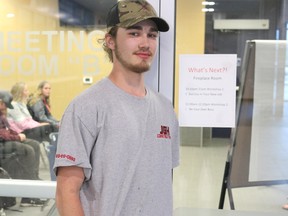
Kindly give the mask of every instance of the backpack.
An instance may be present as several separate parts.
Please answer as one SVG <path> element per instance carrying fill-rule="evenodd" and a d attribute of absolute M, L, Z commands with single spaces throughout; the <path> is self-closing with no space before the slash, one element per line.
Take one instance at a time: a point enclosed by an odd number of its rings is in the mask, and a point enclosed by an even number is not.
<path fill-rule="evenodd" d="M 0 209 L 6 209 L 15 205 L 16 205 L 16 198 L 14 197 L 0 197 Z M 11 178 L 7 171 L 0 167 L 0 178 L 5 179 L 11 179 Z"/>

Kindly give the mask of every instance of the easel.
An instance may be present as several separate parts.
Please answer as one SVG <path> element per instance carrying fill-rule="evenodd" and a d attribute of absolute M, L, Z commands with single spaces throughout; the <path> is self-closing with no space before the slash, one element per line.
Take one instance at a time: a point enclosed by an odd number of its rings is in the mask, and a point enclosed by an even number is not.
<path fill-rule="evenodd" d="M 228 193 L 229 198 L 230 208 L 231 210 L 235 210 L 234 202 L 232 192 L 232 190 L 230 186 L 230 172 L 232 160 L 232 157 L 234 148 L 234 144 L 233 143 L 230 147 L 229 151 L 228 149 L 227 159 L 225 165 L 224 173 L 222 183 L 222 185 L 218 209 L 223 209 L 225 200 L 226 188 Z"/>
<path fill-rule="evenodd" d="M 223 209 L 225 200 L 226 188 L 228 193 L 229 198 L 230 208 L 231 210 L 235 210 L 234 200 L 233 199 L 232 190 L 230 184 L 230 177 L 231 165 L 233 157 L 235 144 L 235 138 L 237 131 L 237 127 L 239 123 L 239 118 L 240 114 L 241 104 L 243 94 L 243 90 L 245 87 L 245 83 L 246 73 L 248 69 L 249 65 L 249 61 L 251 53 L 251 48 L 253 47 L 249 44 L 249 40 L 246 44 L 245 49 L 242 67 L 241 70 L 241 80 L 238 95 L 238 100 L 236 106 L 236 125 L 237 125 L 231 132 L 231 142 L 230 147 L 228 151 L 227 157 L 225 165 L 221 191 L 218 209 Z"/>
<path fill-rule="evenodd" d="M 247 41 L 243 61 L 243 66 L 241 72 L 241 83 L 239 91 L 236 109 L 236 127 L 232 130 L 231 137 L 231 143 L 227 158 L 225 165 L 224 173 L 220 198 L 218 209 L 223 209 L 225 198 L 226 188 L 229 196 L 229 201 L 231 210 L 235 210 L 234 202 L 232 194 L 232 188 L 239 187 L 264 186 L 267 186 L 283 184 L 287 184 L 288 180 L 273 180 L 253 181 L 249 181 L 249 172 L 247 168 L 249 168 L 250 152 L 251 143 L 249 143 L 252 135 L 251 128 L 249 129 L 249 125 L 252 125 L 253 110 L 254 98 L 254 87 L 255 59 L 256 41 Z M 231 172 L 232 168 L 235 170 L 235 166 L 237 168 L 245 168 L 243 173 L 237 176 L 237 178 L 232 176 L 237 172 Z M 242 147 L 242 152 L 238 153 Z M 241 158 L 241 163 L 239 163 L 239 158 Z M 237 156 L 238 158 L 238 163 L 237 160 Z"/>

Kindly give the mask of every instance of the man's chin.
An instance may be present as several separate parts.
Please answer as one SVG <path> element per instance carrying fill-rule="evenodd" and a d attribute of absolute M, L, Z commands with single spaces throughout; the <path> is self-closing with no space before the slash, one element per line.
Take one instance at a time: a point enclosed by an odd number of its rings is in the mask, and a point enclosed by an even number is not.
<path fill-rule="evenodd" d="M 137 73 L 143 73 L 149 71 L 151 67 L 151 64 L 146 63 L 144 64 L 142 63 L 138 65 L 134 65 L 132 68 L 132 72 L 133 71 Z"/>
<path fill-rule="evenodd" d="M 146 68 L 138 68 L 134 70 L 134 72 L 139 73 L 144 73 L 149 71 L 150 69 L 150 67 Z"/>

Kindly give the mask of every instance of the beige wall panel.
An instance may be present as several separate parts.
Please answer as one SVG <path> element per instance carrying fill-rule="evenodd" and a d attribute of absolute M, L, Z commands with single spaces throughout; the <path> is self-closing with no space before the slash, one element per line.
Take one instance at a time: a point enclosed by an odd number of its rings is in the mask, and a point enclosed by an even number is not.
<path fill-rule="evenodd" d="M 178 96 L 179 74 L 179 54 L 204 54 L 205 26 L 205 13 L 202 12 L 202 0 L 177 0 L 176 3 L 176 54 L 175 69 L 176 73 L 175 80 L 175 108 L 178 113 Z"/>
<path fill-rule="evenodd" d="M 52 107 L 52 111 L 56 118 L 60 119 L 65 109 L 71 100 L 81 92 L 91 85 L 83 84 L 83 77 L 88 76 L 92 78 L 94 83 L 105 76 L 107 76 L 111 69 L 111 65 L 102 50 L 101 46 L 97 41 L 98 38 L 103 37 L 103 31 L 99 30 L 99 33 L 92 33 L 82 28 L 68 27 L 61 27 L 59 23 L 58 0 L 5 0 L 1 1 L 0 14 L 0 89 L 10 90 L 12 85 L 17 82 L 22 81 L 28 84 L 30 92 L 34 92 L 39 82 L 43 80 L 48 80 L 52 86 L 52 93 L 51 97 Z M 12 18 L 6 18 L 7 13 L 13 13 L 16 15 Z"/>

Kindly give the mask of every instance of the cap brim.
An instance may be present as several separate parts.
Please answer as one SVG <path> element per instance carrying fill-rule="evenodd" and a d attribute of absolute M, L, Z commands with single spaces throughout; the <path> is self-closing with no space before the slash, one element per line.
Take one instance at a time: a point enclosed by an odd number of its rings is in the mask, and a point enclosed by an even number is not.
<path fill-rule="evenodd" d="M 169 25 L 164 19 L 157 17 L 151 17 L 153 18 L 148 18 L 154 21 L 157 26 L 158 30 L 161 32 L 165 32 L 169 31 Z"/>
<path fill-rule="evenodd" d="M 6 104 L 6 107 L 10 109 L 14 109 L 13 105 L 10 103 L 11 104 Z"/>

